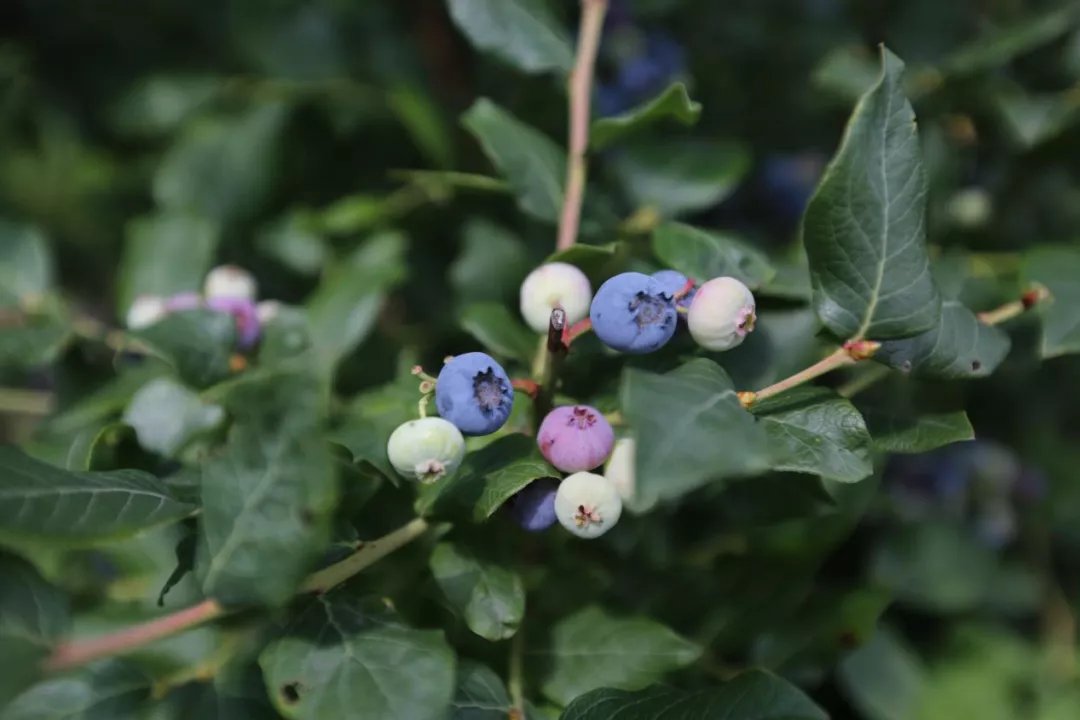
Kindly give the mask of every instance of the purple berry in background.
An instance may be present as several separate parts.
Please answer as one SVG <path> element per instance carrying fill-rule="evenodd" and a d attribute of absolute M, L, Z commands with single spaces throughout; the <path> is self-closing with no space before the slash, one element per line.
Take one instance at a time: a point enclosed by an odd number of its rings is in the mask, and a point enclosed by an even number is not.
<path fill-rule="evenodd" d="M 488 355 L 478 352 L 472 352 L 454 357 L 445 364 L 438 376 L 435 389 L 436 405 L 440 416 L 454 424 L 465 435 L 487 435 L 499 429 L 508 419 L 513 406 L 513 390 L 510 379 L 503 368 Z"/>
<path fill-rule="evenodd" d="M 651 277 L 660 284 L 664 292 L 668 293 L 674 296 L 683 291 L 689 280 L 686 275 L 674 270 L 662 270 L 652 274 Z M 676 300 L 676 306 L 688 309 L 694 296 L 697 291 L 697 285 L 685 295 Z"/>
<path fill-rule="evenodd" d="M 168 297 L 165 301 L 165 308 L 167 312 L 179 312 L 197 309 L 201 307 L 203 303 L 202 296 L 196 292 L 181 292 Z"/>
<path fill-rule="evenodd" d="M 614 444 L 614 433 L 609 423 L 599 411 L 587 405 L 574 405 L 555 408 L 543 420 L 537 434 L 537 442 L 542 454 L 550 463 L 563 472 L 571 473 L 593 469 L 603 464 L 610 455 Z"/>
<path fill-rule="evenodd" d="M 206 299 L 206 308 L 216 312 L 229 313 L 234 317 L 236 325 L 237 348 L 241 350 L 247 350 L 255 346 L 260 336 L 260 324 L 257 314 L 255 302 L 246 298 L 221 296 Z"/>
<path fill-rule="evenodd" d="M 590 309 L 590 317 L 594 333 L 605 344 L 612 348 L 623 352 L 639 354 L 656 351 L 669 341 L 677 328 L 677 315 L 675 302 L 671 293 L 666 292 L 662 284 L 649 276 L 641 273 L 627 272 L 612 277 L 601 286 L 594 297 Z"/>
<path fill-rule="evenodd" d="M 510 499 L 508 505 L 511 514 L 516 522 L 523 528 L 531 532 L 540 532 L 552 526 L 557 520 L 555 509 L 555 499 L 560 482 L 552 478 L 541 478 L 529 484 Z"/>

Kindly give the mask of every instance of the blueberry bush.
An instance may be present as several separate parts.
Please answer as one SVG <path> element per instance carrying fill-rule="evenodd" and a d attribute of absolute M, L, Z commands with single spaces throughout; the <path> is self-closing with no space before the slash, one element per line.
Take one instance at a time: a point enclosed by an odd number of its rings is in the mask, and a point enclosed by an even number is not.
<path fill-rule="evenodd" d="M 845 2 L 838 0 L 474 0 L 78 3 L 71 0 L 9 0 L 0 11 L 0 474 L 0 719 L 145 719 L 636 720 L 1080 718 L 1076 612 L 1080 598 L 1080 486 L 1076 479 L 1080 326 L 1080 5 L 1036 0 Z"/>

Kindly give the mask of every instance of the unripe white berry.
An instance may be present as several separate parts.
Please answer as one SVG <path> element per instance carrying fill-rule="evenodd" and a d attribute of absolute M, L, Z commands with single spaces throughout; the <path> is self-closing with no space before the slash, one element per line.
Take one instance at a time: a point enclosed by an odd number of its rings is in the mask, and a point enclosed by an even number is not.
<path fill-rule="evenodd" d="M 132 330 L 142 329 L 154 324 L 164 318 L 167 313 L 166 302 L 164 298 L 154 295 L 139 295 L 134 300 L 127 312 L 125 320 L 126 326 Z"/>
<path fill-rule="evenodd" d="M 608 531 L 618 522 L 622 511 L 622 501 L 613 483 L 603 476 L 585 472 L 578 472 L 567 477 L 560 483 L 555 499 L 555 512 L 560 523 L 573 534 L 586 539 L 596 538 Z"/>
<path fill-rule="evenodd" d="M 636 444 L 632 438 L 620 438 L 616 442 L 605 469 L 605 477 L 613 483 L 619 495 L 623 501 L 628 501 L 633 497 L 635 490 L 635 464 Z"/>
<path fill-rule="evenodd" d="M 436 417 L 428 417 L 406 422 L 395 429 L 389 439 L 387 446 L 388 457 L 397 472 L 405 477 L 431 483 L 446 475 L 450 475 L 460 466 L 465 454 L 464 438 L 458 428 L 446 420 Z"/>
<path fill-rule="evenodd" d="M 754 328 L 756 320 L 754 296 L 741 281 L 731 277 L 720 277 L 708 281 L 699 287 L 688 310 L 687 323 L 692 337 L 701 346 L 709 350 L 718 351 L 729 350 L 739 345 Z"/>
<path fill-rule="evenodd" d="M 235 265 L 222 265 L 214 268 L 208 273 L 205 279 L 203 292 L 206 298 L 234 298 L 254 300 L 257 294 L 257 284 L 251 273 Z"/>
<path fill-rule="evenodd" d="M 258 303 L 255 308 L 256 316 L 260 324 L 264 325 L 269 323 L 278 317 L 281 313 L 282 309 L 282 305 L 279 301 L 273 300 L 267 300 Z"/>
<path fill-rule="evenodd" d="M 552 310 L 556 307 L 562 307 L 566 314 L 567 325 L 578 322 L 588 316 L 592 290 L 588 279 L 580 269 L 567 263 L 555 262 L 542 265 L 531 272 L 524 281 L 520 290 L 520 307 L 522 315 L 530 328 L 539 333 L 546 333 L 548 329 Z"/>

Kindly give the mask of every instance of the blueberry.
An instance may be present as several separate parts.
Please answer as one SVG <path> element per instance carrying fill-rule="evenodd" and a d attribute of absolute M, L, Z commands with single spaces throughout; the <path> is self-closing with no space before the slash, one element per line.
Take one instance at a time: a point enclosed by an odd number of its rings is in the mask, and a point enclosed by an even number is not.
<path fill-rule="evenodd" d="M 598 537 L 612 528 L 619 520 L 622 510 L 622 502 L 613 482 L 602 476 L 585 472 L 577 472 L 565 478 L 560 485 L 555 500 L 555 513 L 560 523 L 568 530 L 579 537 L 590 539 Z"/>
<path fill-rule="evenodd" d="M 532 532 L 538 532 L 546 529 L 556 522 L 555 499 L 560 482 L 552 478 L 541 478 L 529 484 L 510 499 L 508 506 L 511 514 L 517 523 L 523 528 Z"/>
<path fill-rule="evenodd" d="M 206 307 L 216 312 L 232 314 L 236 324 L 237 348 L 241 350 L 251 349 L 257 343 L 260 336 L 260 326 L 255 303 L 250 299 L 235 297 L 218 296 L 206 299 Z"/>
<path fill-rule="evenodd" d="M 660 283 L 663 291 L 674 296 L 683 291 L 689 281 L 687 277 L 683 274 L 674 270 L 662 270 L 652 274 L 651 277 L 655 280 Z M 697 291 L 695 286 L 685 295 L 676 300 L 677 306 L 688 309 L 693 298 Z"/>
<path fill-rule="evenodd" d="M 617 350 L 629 353 L 645 353 L 657 350 L 670 340 L 677 328 L 677 313 L 672 294 L 665 291 L 663 285 L 655 279 L 641 273 L 627 272 L 612 277 L 601 286 L 593 299 L 590 315 L 594 332 L 603 343 Z"/>
<path fill-rule="evenodd" d="M 437 379 L 435 392 L 437 408 L 441 416 L 454 424 L 466 435 L 485 435 L 495 432 L 505 423 L 511 412 L 513 404 L 513 391 L 510 379 L 500 365 L 485 353 L 473 352 L 456 356 L 444 365 Z"/>
<path fill-rule="evenodd" d="M 543 420 L 537 434 L 537 442 L 543 456 L 560 471 L 571 473 L 596 468 L 604 463 L 611 453 L 614 442 L 614 433 L 609 423 L 598 410 L 585 405 L 555 407 Z"/>
<path fill-rule="evenodd" d="M 566 263 L 556 262 L 542 265 L 531 272 L 524 281 L 520 289 L 520 310 L 526 322 L 535 332 L 544 333 L 548 331 L 551 313 L 555 307 L 561 307 L 566 313 L 566 323 L 573 324 L 587 317 L 592 293 L 590 282 L 583 272 L 575 266 Z"/>
<path fill-rule="evenodd" d="M 754 328 L 756 320 L 756 305 L 751 291 L 739 280 L 729 277 L 711 279 L 699 288 L 690 306 L 687 319 L 689 331 L 696 342 L 707 350 L 720 351 L 729 350 L 741 344 L 745 338 Z"/>
<path fill-rule="evenodd" d="M 446 475 L 450 475 L 460 466 L 465 454 L 465 444 L 463 436 L 456 426 L 442 418 L 429 417 L 409 421 L 397 427 L 391 435 L 387 445 L 387 457 L 398 473 L 405 477 L 419 480 L 424 483 L 431 483 Z"/>

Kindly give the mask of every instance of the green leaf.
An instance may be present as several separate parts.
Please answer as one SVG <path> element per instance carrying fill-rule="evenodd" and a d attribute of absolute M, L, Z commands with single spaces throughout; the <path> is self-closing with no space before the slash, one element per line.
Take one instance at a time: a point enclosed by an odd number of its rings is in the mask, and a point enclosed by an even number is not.
<path fill-rule="evenodd" d="M 549 664 L 541 680 L 542 693 L 553 701 L 566 705 L 579 695 L 601 687 L 628 689 L 642 688 L 669 672 L 693 664 L 701 654 L 701 648 L 659 623 L 644 617 L 618 618 L 595 606 L 589 606 L 558 622 L 552 629 L 550 646 L 543 651 L 542 659 Z"/>
<path fill-rule="evenodd" d="M 621 264 L 621 260 L 625 254 L 625 244 L 617 241 L 600 245 L 591 245 L 578 242 L 568 248 L 554 252 L 544 261 L 545 263 L 562 262 L 576 266 L 584 272 L 595 286 L 614 274 L 617 267 Z"/>
<path fill-rule="evenodd" d="M 140 444 L 143 448 L 167 456 L 173 456 L 192 438 L 219 425 L 224 418 L 224 412 L 220 406 L 204 402 L 197 394 L 167 378 L 157 378 L 144 385 L 135 393 L 123 416 L 123 421 L 134 428 Z"/>
<path fill-rule="evenodd" d="M 477 303 L 465 307 L 461 312 L 459 321 L 463 329 L 471 335 L 483 346 L 494 354 L 509 357 L 528 364 L 536 350 L 538 337 L 522 324 L 518 317 L 509 310 L 506 305 L 494 303 Z"/>
<path fill-rule="evenodd" d="M 174 500 L 160 480 L 144 472 L 133 470 L 121 470 L 109 472 L 69 472 L 38 461 L 11 447 L 0 446 L 0 538 L 35 541 L 65 545 L 75 545 L 125 537 L 155 526 L 176 521 L 191 513 L 192 507 Z"/>
<path fill-rule="evenodd" d="M 58 298 L 50 298 L 27 314 L 17 310 L 16 319 L 11 325 L 0 325 L 0 369 L 28 369 L 46 365 L 55 361 L 72 337 L 67 309 Z M 4 309 L 0 307 L 0 313 L 6 313 Z"/>
<path fill-rule="evenodd" d="M 67 599 L 63 593 L 46 582 L 32 565 L 18 557 L 0 553 L 0 628 L 0 653 L 4 659 L 4 671 L 0 676 L 0 708 L 38 678 L 41 664 L 51 653 L 56 643 L 68 634 L 70 625 Z"/>
<path fill-rule="evenodd" d="M 670 118 L 685 126 L 692 126 L 698 121 L 702 109 L 701 104 L 691 100 L 684 82 L 674 82 L 654 98 L 619 115 L 601 118 L 593 122 L 590 133 L 590 149 L 600 150 L 625 137 L 648 127 L 662 120 Z"/>
<path fill-rule="evenodd" d="M 652 241 L 653 252 L 665 265 L 701 282 L 721 276 L 735 277 L 754 290 L 769 282 L 775 272 L 766 255 L 757 249 L 728 234 L 710 231 L 675 222 L 665 222 L 654 230 Z"/>
<path fill-rule="evenodd" d="M 916 655 L 904 644 L 899 636 L 885 628 L 879 628 L 865 645 L 850 654 L 839 664 L 837 676 L 841 690 L 867 720 L 906 720 L 916 715 L 922 701 L 924 681 L 924 671 Z"/>
<path fill-rule="evenodd" d="M 319 232 L 317 219 L 312 211 L 298 211 L 288 213 L 260 231 L 256 240 L 256 247 L 264 254 L 275 259 L 289 269 L 304 275 L 315 275 L 327 263 L 329 252 L 326 240 Z"/>
<path fill-rule="evenodd" d="M 371 332 L 388 291 L 399 284 L 406 276 L 405 252 L 408 243 L 402 234 L 389 232 L 375 236 L 367 241 L 342 263 L 336 264 L 307 302 L 308 317 L 312 341 L 320 371 L 324 374 L 330 373 L 341 359 L 357 347 Z"/>
<path fill-rule="evenodd" d="M 330 518 L 336 501 L 336 477 L 332 453 L 322 435 L 320 397 L 317 380 L 303 372 L 281 372 L 269 377 L 238 385 L 225 398 L 226 409 L 235 418 L 226 447 L 203 463 L 201 489 L 204 506 L 196 567 L 205 594 L 227 604 L 282 605 L 288 601 L 329 539 Z"/>
<path fill-rule="evenodd" d="M 434 548 L 429 563 L 433 576 L 455 612 L 464 618 L 467 625 L 476 634 L 490 641 L 503 640 L 513 636 L 517 631 L 523 618 L 525 609 L 525 591 L 521 578 L 515 571 L 495 562 L 480 558 L 462 546 L 448 542 L 441 542 Z"/>
<path fill-rule="evenodd" d="M 195 112 L 215 98 L 223 84 L 214 76 L 151 75 L 140 78 L 110 112 L 113 124 L 121 133 L 142 137 L 154 137 L 174 131 Z"/>
<path fill-rule="evenodd" d="M 183 212 L 160 212 L 132 220 L 125 228 L 125 245 L 121 265 L 117 299 L 120 314 L 124 314 L 138 295 L 170 296 L 181 292 L 196 291 L 201 288 L 204 277 L 213 264 L 220 238 L 220 230 L 217 224 L 200 216 Z"/>
<path fill-rule="evenodd" d="M 814 292 L 814 307 L 827 328 L 839 338 L 867 338 L 878 340 L 907 337 L 931 329 L 938 318 L 941 301 L 930 271 L 925 237 L 926 187 L 914 113 L 900 86 L 904 64 L 888 50 L 882 47 L 883 72 L 878 83 L 863 96 L 852 115 L 839 150 L 828 167 L 806 211 L 803 232 Z"/>
<path fill-rule="evenodd" d="M 59 718 L 76 720 L 112 720 L 135 717 L 143 702 L 150 696 L 151 678 L 133 663 L 121 660 L 110 660 L 90 665 L 74 674 L 55 677 L 35 685 L 18 697 L 4 709 L 3 720 L 55 720 Z"/>
<path fill-rule="evenodd" d="M 475 47 L 491 53 L 522 71 L 529 73 L 541 73 L 552 69 L 568 73 L 573 64 L 573 50 L 569 36 L 552 14 L 544 0 L 447 0 L 448 9 L 454 22 Z"/>
<path fill-rule="evenodd" d="M 660 375 L 631 368 L 624 372 L 621 390 L 621 404 L 624 416 L 636 439 L 636 488 L 626 504 L 635 512 L 646 511 L 662 500 L 674 499 L 710 481 L 755 474 L 768 468 L 767 432 L 741 405 L 730 379 L 721 367 L 709 360 L 696 359 L 669 373 Z"/>
<path fill-rule="evenodd" d="M 231 361 L 236 335 L 236 323 L 231 314 L 201 309 L 171 313 L 157 323 L 135 333 L 136 337 L 147 345 L 171 365 L 180 379 L 196 388 L 205 388 L 229 377 L 232 373 Z"/>
<path fill-rule="evenodd" d="M 1080 305 L 1080 249 L 1062 246 L 1037 248 L 1029 252 L 1024 259 L 1022 273 L 1026 283 L 1039 283 L 1049 289 L 1051 296 L 1039 309 L 1042 322 L 1041 356 L 1047 358 L 1080 352 L 1080 314 L 1077 310 Z"/>
<path fill-rule="evenodd" d="M 918 377 L 953 379 L 985 377 L 993 372 L 1008 353 L 1011 343 L 1008 335 L 998 327 L 981 323 L 970 310 L 960 303 L 952 300 L 942 303 L 942 314 L 936 328 L 907 339 L 885 341 L 872 359 Z"/>
<path fill-rule="evenodd" d="M 861 415 L 851 402 L 824 388 L 800 387 L 757 403 L 753 408 L 767 434 L 773 469 L 813 474 L 843 482 L 857 482 L 872 474 L 871 439 Z"/>
<path fill-rule="evenodd" d="M 975 439 L 974 432 L 960 399 L 951 397 L 935 386 L 921 388 L 905 378 L 898 378 L 894 381 L 879 385 L 870 392 L 859 395 L 854 401 L 865 420 L 877 451 L 912 454 L 925 452 L 953 443 Z"/>
<path fill-rule="evenodd" d="M 462 233 L 464 247 L 449 269 L 449 277 L 457 298 L 464 302 L 478 302 L 489 301 L 517 303 L 520 284 L 531 268 L 525 243 L 517 235 L 486 219 L 477 217 L 466 221 Z"/>
<path fill-rule="evenodd" d="M 291 720 L 343 720 L 355 718 L 384 718 L 388 720 L 444 720 L 454 694 L 455 656 L 439 631 L 421 631 L 404 626 L 393 614 L 376 601 L 359 602 L 338 592 L 314 598 L 298 613 L 280 637 L 269 644 L 259 657 L 267 688 L 279 712 Z"/>
<path fill-rule="evenodd" d="M 561 474 L 543 459 L 533 438 L 519 434 L 511 434 L 501 437 L 467 456 L 462 466 L 455 475 L 444 481 L 421 487 L 416 504 L 417 513 L 454 516 L 464 512 L 476 522 L 482 522 L 490 517 L 512 496 L 536 479 L 547 477 L 559 478 Z"/>
<path fill-rule="evenodd" d="M 502 679 L 488 667 L 465 659 L 458 662 L 457 671 L 457 685 L 452 705 L 450 720 L 507 720 L 512 703 Z"/>
<path fill-rule="evenodd" d="M 534 128 L 520 121 L 511 114 L 486 98 L 480 98 L 462 116 L 462 124 L 480 143 L 486 155 L 511 185 L 521 210 L 538 219 L 553 223 L 557 221 L 562 205 L 566 163 L 564 151 L 549 138 Z"/>
<path fill-rule="evenodd" d="M 1009 91 L 998 93 L 995 99 L 995 104 L 1006 126 L 1020 145 L 1025 148 L 1031 148 L 1055 139 L 1080 121 L 1080 102 L 1075 94 L 1069 91 L 1058 93 L 1032 95 L 1017 88 Z"/>
<path fill-rule="evenodd" d="M 963 46 L 949 56 L 944 62 L 942 68 L 945 73 L 952 76 L 963 76 L 997 68 L 1065 34 L 1080 24 L 1080 12 L 1073 4 L 1067 3 L 1063 6 L 1043 12 L 1019 23 L 1011 24 Z"/>
<path fill-rule="evenodd" d="M 607 689 L 596 690 L 576 699 L 560 716 L 560 720 L 608 720 L 616 717 L 620 720 L 762 720 L 827 720 L 828 715 L 796 687 L 782 679 L 762 670 L 752 670 L 741 674 L 719 688 L 691 691 L 655 686 L 636 692 Z"/>
<path fill-rule="evenodd" d="M 871 55 L 863 45 L 859 44 L 854 46 L 838 47 L 827 53 L 813 71 L 812 79 L 813 85 L 844 100 L 855 101 L 874 85 L 878 78 L 878 69 Z"/>
<path fill-rule="evenodd" d="M 23 305 L 46 294 L 51 287 L 53 280 L 53 261 L 46 238 L 37 228 L 8 221 L 0 218 L 0 307 L 7 305 Z"/>
<path fill-rule="evenodd" d="M 253 105 L 251 110 L 235 118 L 204 118 L 186 125 L 184 131 L 166 154 L 153 179 L 153 197 L 164 209 L 195 213 L 226 225 L 251 217 L 259 208 L 271 189 L 271 183 L 278 175 L 276 167 L 281 137 L 288 114 L 288 107 L 281 103 L 266 102 Z"/>
<path fill-rule="evenodd" d="M 750 169 L 750 157 L 746 148 L 735 142 L 666 139 L 646 142 L 637 142 L 621 151 L 612 161 L 618 178 L 633 205 L 654 207 L 665 216 L 675 216 L 709 208 L 730 196 Z"/>

